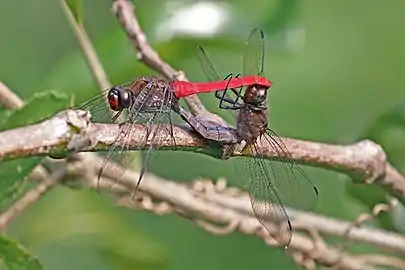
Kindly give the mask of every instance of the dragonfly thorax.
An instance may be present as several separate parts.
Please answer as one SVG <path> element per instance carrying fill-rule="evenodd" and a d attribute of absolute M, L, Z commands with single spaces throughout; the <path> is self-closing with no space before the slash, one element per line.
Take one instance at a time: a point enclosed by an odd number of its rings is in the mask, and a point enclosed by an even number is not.
<path fill-rule="evenodd" d="M 244 105 L 240 110 L 237 121 L 237 133 L 239 138 L 249 143 L 255 142 L 258 137 L 265 133 L 268 124 L 267 111 L 266 109 L 252 109 L 252 106 L 248 106 Z"/>

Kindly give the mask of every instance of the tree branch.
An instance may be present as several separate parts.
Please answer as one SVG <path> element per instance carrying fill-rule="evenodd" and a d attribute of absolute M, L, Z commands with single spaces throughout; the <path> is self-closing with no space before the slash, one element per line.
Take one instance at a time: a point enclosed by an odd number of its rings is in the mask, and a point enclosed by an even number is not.
<path fill-rule="evenodd" d="M 90 115 L 88 112 L 80 110 L 68 110 L 62 112 L 47 120 L 37 124 L 0 132 L 0 157 L 5 159 L 37 155 L 53 155 L 69 151 L 73 152 L 80 149 L 86 151 L 95 151 L 106 150 L 106 148 L 114 143 L 115 139 L 119 134 L 119 125 L 107 124 L 97 124 L 89 122 Z M 191 148 L 208 147 L 209 143 L 190 130 L 187 130 L 178 126 L 174 126 L 173 130 L 176 141 L 177 148 L 192 150 Z M 129 145 L 129 149 L 135 149 L 139 150 L 148 148 L 149 143 L 144 143 L 147 133 L 146 126 L 140 125 L 133 125 L 133 137 L 128 141 Z M 163 149 L 169 149 L 173 150 L 174 146 L 170 137 L 168 136 L 167 140 L 161 141 L 159 146 Z M 15 136 L 19 136 L 19 140 L 14 140 Z"/>
<path fill-rule="evenodd" d="M 110 124 L 98 124 L 89 122 L 90 113 L 79 110 L 69 110 L 59 114 L 52 118 L 41 123 L 11 130 L 0 132 L 0 158 L 11 158 L 42 154 L 47 155 L 59 153 L 66 150 L 75 152 L 79 150 L 90 151 L 97 151 L 104 150 L 114 142 L 119 133 L 119 126 Z M 346 174 L 354 180 L 363 183 L 373 183 L 381 186 L 400 201 L 405 203 L 405 178 L 400 174 L 387 162 L 383 148 L 371 141 L 367 140 L 354 144 L 344 146 L 304 141 L 286 138 L 282 139 L 292 155 L 292 159 L 298 163 L 332 170 Z M 201 153 L 217 158 L 221 158 L 221 149 L 211 142 L 203 139 L 196 133 L 189 128 L 187 129 L 183 126 L 174 126 L 173 131 L 177 150 L 190 151 Z M 147 132 L 146 126 L 141 125 L 133 125 L 135 131 L 130 139 L 124 142 L 128 150 L 146 150 L 150 143 L 146 140 Z M 271 159 L 285 160 L 286 158 L 267 145 L 267 141 L 264 137 L 258 144 L 258 154 L 264 158 Z M 171 129 L 167 126 L 167 135 L 165 140 L 160 141 L 158 147 L 162 150 L 175 150 L 169 131 Z M 241 154 L 236 152 L 230 156 L 236 156 Z M 17 137 L 21 140 L 11 140 Z"/>

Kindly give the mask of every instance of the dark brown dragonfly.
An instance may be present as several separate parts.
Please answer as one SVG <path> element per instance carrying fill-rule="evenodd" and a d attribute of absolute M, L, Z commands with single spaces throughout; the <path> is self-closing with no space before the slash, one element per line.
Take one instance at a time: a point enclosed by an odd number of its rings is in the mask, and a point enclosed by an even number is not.
<path fill-rule="evenodd" d="M 119 134 L 109 148 L 98 174 L 99 181 L 104 170 L 118 180 L 135 159 L 132 155 L 124 155 L 124 151 L 144 149 L 148 144 L 146 153 L 136 186 L 135 193 L 145 173 L 152 150 L 158 150 L 164 141 L 171 140 L 174 148 L 176 147 L 172 126 L 172 110 L 176 113 L 200 134 L 205 138 L 220 142 L 236 142 L 235 130 L 231 128 L 221 118 L 212 114 L 205 114 L 193 115 L 179 104 L 179 97 L 187 96 L 183 90 L 190 95 L 197 89 L 207 89 L 201 86 L 205 83 L 194 83 L 174 81 L 169 81 L 158 77 L 144 76 L 130 82 L 114 86 L 93 98 L 81 104 L 76 108 L 90 111 L 92 123 L 117 123 L 120 115 L 125 115 L 123 122 L 119 122 Z M 139 149 L 134 149 L 130 143 L 133 134 L 136 130 L 133 125 L 143 125 L 147 131 L 144 140 Z M 196 85 L 200 88 L 191 89 L 186 87 L 189 83 L 192 87 Z M 215 89 L 225 88 L 231 81 Z"/>
<path fill-rule="evenodd" d="M 276 133 L 268 127 L 267 104 L 267 93 L 270 88 L 262 85 L 250 85 L 246 87 L 232 88 L 215 92 L 215 96 L 220 100 L 219 107 L 226 110 L 234 110 L 238 112 L 236 122 L 236 131 L 239 144 L 244 143 L 245 145 L 241 151 L 241 157 L 234 163 L 237 175 L 250 196 L 253 211 L 257 219 L 280 245 L 286 247 L 290 244 L 292 236 L 292 225 L 285 206 L 289 206 L 297 209 L 310 210 L 316 206 L 318 199 L 318 190 L 310 181 L 305 173 L 293 160 L 286 146 Z M 264 77 L 264 32 L 259 29 L 254 29 L 250 34 L 245 50 L 243 61 L 243 77 L 253 75 Z M 209 81 L 215 81 L 220 78 L 213 65 L 202 48 L 199 47 L 198 54 L 201 66 Z M 266 160 L 260 153 L 260 149 L 273 148 L 283 160 Z M 227 77 L 239 78 L 241 74 L 235 75 L 231 74 Z"/>

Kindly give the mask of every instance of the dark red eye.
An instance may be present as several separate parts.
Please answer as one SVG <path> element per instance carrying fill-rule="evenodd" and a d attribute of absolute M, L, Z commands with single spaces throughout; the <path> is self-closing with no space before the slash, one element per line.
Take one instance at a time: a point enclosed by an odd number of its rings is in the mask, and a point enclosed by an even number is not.
<path fill-rule="evenodd" d="M 111 89 L 108 94 L 108 101 L 109 105 L 112 110 L 117 111 L 121 110 L 119 102 L 119 96 L 118 92 L 114 89 Z"/>
<path fill-rule="evenodd" d="M 108 102 L 111 109 L 115 111 L 120 111 L 126 108 L 129 108 L 131 103 L 131 98 L 130 91 L 122 87 L 118 86 L 113 86 L 110 90 L 108 94 Z"/>

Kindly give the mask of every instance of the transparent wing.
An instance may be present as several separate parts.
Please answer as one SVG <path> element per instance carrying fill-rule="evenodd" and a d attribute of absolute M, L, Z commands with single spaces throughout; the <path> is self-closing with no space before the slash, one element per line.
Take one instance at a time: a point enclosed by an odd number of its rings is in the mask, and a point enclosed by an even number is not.
<path fill-rule="evenodd" d="M 90 99 L 74 107 L 74 109 L 78 109 L 85 110 L 89 111 L 91 115 L 91 122 L 96 123 L 113 123 L 114 121 L 114 117 L 117 112 L 112 111 L 109 106 L 107 102 L 107 97 L 108 91 L 111 89 L 107 89 L 102 92 L 102 93 L 97 95 Z"/>
<path fill-rule="evenodd" d="M 221 79 L 218 74 L 218 73 L 207 55 L 205 51 L 201 46 L 197 46 L 197 56 L 201 67 L 204 73 L 208 80 L 209 81 L 217 81 L 221 80 Z"/>
<path fill-rule="evenodd" d="M 153 149 L 158 149 L 163 141 L 167 140 L 168 136 L 175 147 L 176 144 L 173 132 L 171 117 L 171 106 L 174 100 L 174 97 L 172 93 L 172 89 L 170 88 L 169 84 L 165 85 L 156 85 L 156 89 L 158 89 L 159 96 L 162 102 L 158 102 L 151 108 L 146 109 L 152 111 L 152 115 L 146 123 L 149 130 L 149 134 L 151 134 L 151 138 L 149 140 L 149 146 L 147 151 L 145 157 L 141 170 L 140 174 L 135 190 L 134 194 L 135 194 L 146 170 L 149 159 L 151 155 Z"/>
<path fill-rule="evenodd" d="M 256 28 L 251 31 L 245 49 L 243 60 L 243 76 L 251 76 L 256 75 L 263 76 L 264 72 L 264 61 L 265 53 L 264 34 L 261 29 Z"/>
<path fill-rule="evenodd" d="M 149 145 L 137 185 L 139 184 L 146 169 L 147 162 L 150 156 L 150 151 L 157 149 L 161 142 L 171 136 L 172 142 L 174 139 L 171 130 L 170 106 L 173 98 L 172 94 L 168 85 L 163 89 L 158 85 L 153 82 L 151 82 L 142 89 L 140 93 L 135 99 L 131 108 L 128 112 L 129 118 L 127 122 L 120 125 L 120 132 L 108 152 L 99 171 L 98 179 L 100 178 L 103 171 L 108 172 L 108 175 L 113 175 L 115 179 L 120 179 L 127 167 L 131 165 L 135 158 L 133 155 L 123 155 L 123 152 L 129 150 L 138 150 L 131 147 L 130 141 L 136 131 L 133 125 L 144 125 L 146 135 L 143 139 L 140 148 Z M 121 166 L 114 161 L 120 159 Z"/>
<path fill-rule="evenodd" d="M 252 157 L 244 157 L 239 164 L 235 164 L 235 168 L 241 178 L 245 188 L 249 192 L 253 211 L 257 219 L 266 229 L 273 238 L 281 245 L 288 246 L 291 240 L 292 234 L 292 230 L 291 223 L 284 205 L 300 209 L 308 210 L 313 208 L 316 204 L 318 199 L 318 193 L 316 188 L 309 180 L 306 175 L 298 166 L 291 162 L 273 161 L 265 160 L 259 157 L 253 157 L 257 154 L 258 145 L 256 143 L 245 146 L 243 153 Z M 271 136 L 266 136 L 266 144 L 260 147 L 272 147 L 281 155 L 288 157 L 290 156 L 280 138 L 275 139 Z"/>
<path fill-rule="evenodd" d="M 231 73 L 223 79 L 219 76 L 215 68 L 205 51 L 201 46 L 197 46 L 197 54 L 198 60 L 203 71 L 208 81 L 230 80 L 233 78 L 239 77 L 241 75 L 235 75 Z M 225 106 L 230 106 L 239 102 L 240 96 L 242 92 L 242 89 L 223 89 L 223 90 L 215 92 L 215 96 L 220 100 L 220 108 L 223 102 Z M 236 116 L 231 113 L 234 118 Z"/>
<path fill-rule="evenodd" d="M 110 110 L 108 105 L 106 101 L 107 99 L 107 94 L 109 90 L 108 88 L 101 93 L 89 99 L 84 101 L 78 105 L 69 108 L 74 109 L 79 109 L 86 110 L 90 111 L 92 116 L 91 119 L 93 122 L 102 123 L 108 123 L 112 122 L 109 112 Z M 41 120 L 40 122 L 42 122 L 51 118 L 60 112 L 57 112 Z M 103 120 L 101 121 L 95 121 L 97 120 Z"/>
<path fill-rule="evenodd" d="M 267 171 L 273 170 L 275 173 L 278 190 L 280 191 L 280 196 L 284 205 L 298 209 L 305 210 L 310 210 L 314 209 L 318 201 L 318 191 L 315 185 L 310 180 L 305 172 L 292 158 L 291 154 L 280 137 L 275 132 L 268 129 L 266 134 L 262 135 L 262 140 L 259 141 L 266 143 L 260 147 L 275 149 L 280 157 L 285 157 L 284 161 L 270 161 L 266 162 L 267 167 Z"/>
<path fill-rule="evenodd" d="M 278 243 L 283 246 L 288 246 L 291 240 L 292 232 L 291 223 L 274 183 L 273 176 L 266 173 L 266 167 L 263 161 L 259 158 L 243 157 L 240 162 L 235 163 L 235 169 L 242 182 L 243 186 L 249 194 L 253 211 L 258 220 Z M 256 152 L 253 145 L 247 145 L 244 150 L 244 154 L 251 155 Z"/>

